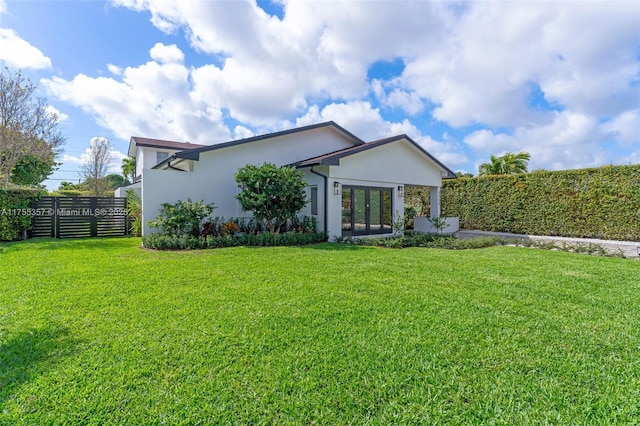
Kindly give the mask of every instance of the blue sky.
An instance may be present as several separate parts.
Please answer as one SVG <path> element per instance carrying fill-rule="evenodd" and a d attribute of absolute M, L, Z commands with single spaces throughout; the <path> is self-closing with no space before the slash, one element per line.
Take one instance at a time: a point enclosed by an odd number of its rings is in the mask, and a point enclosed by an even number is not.
<path fill-rule="evenodd" d="M 472 172 L 492 154 L 527 151 L 531 154 L 530 169 L 560 169 L 640 163 L 640 1 L 293 1 L 190 1 L 172 2 L 147 0 L 75 1 L 0 0 L 0 64 L 27 74 L 62 118 L 61 127 L 67 139 L 60 169 L 45 183 L 54 190 L 62 180 L 77 181 L 83 154 L 93 137 L 110 137 L 115 150 L 113 170 L 117 172 L 131 135 L 210 144 L 332 119 L 366 141 L 406 133 L 452 169 Z"/>

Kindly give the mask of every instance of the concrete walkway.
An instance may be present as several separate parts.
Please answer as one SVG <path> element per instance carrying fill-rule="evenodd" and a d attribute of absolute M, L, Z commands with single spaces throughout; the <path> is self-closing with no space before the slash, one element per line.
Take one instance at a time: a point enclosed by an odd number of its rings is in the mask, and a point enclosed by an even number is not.
<path fill-rule="evenodd" d="M 639 258 L 640 242 L 591 239 L 575 238 L 548 236 L 539 236 L 520 234 L 467 230 L 460 230 L 454 234 L 458 238 L 463 239 L 483 237 L 498 237 L 506 239 L 521 239 L 537 241 L 552 241 L 558 244 L 566 243 L 569 244 L 579 244 L 583 245 L 596 244 L 601 246 L 606 249 L 609 253 L 618 253 L 622 252 L 626 258 Z"/>

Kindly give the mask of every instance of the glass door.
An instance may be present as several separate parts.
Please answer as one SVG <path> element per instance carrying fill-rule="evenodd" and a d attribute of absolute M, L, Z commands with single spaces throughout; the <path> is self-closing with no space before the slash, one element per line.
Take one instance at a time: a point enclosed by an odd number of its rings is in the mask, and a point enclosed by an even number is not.
<path fill-rule="evenodd" d="M 390 188 L 363 187 L 351 186 L 343 186 L 342 197 L 342 236 L 391 233 L 392 229 L 391 225 L 392 213 L 391 197 L 392 193 Z"/>

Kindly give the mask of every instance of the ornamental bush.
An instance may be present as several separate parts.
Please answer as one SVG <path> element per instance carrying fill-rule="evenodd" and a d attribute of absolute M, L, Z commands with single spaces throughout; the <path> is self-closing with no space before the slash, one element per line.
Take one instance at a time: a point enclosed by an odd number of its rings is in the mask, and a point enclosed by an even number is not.
<path fill-rule="evenodd" d="M 478 230 L 524 234 L 640 241 L 640 165 L 625 166 L 608 166 L 597 168 L 560 171 L 539 171 L 527 174 L 504 176 L 491 176 L 468 179 L 445 180 L 441 191 L 443 216 L 459 218 L 461 228 Z"/>
<path fill-rule="evenodd" d="M 256 219 L 264 222 L 270 233 L 278 233 L 288 220 L 292 220 L 296 215 L 307 203 L 305 188 L 306 184 L 301 173 L 293 167 L 279 167 L 271 163 L 265 163 L 261 166 L 247 165 L 239 169 L 234 176 L 239 188 L 240 192 L 236 197 L 245 211 L 251 211 Z"/>
<path fill-rule="evenodd" d="M 8 190 L 0 189 L 0 241 L 11 241 L 21 239 L 22 230 L 31 230 L 31 225 L 32 217 L 29 213 L 30 205 L 44 195 L 46 195 L 46 191 L 39 189 L 12 189 Z"/>
<path fill-rule="evenodd" d="M 154 220 L 148 221 L 149 226 L 159 229 L 161 234 L 180 237 L 184 235 L 199 238 L 201 231 L 201 227 L 204 219 L 210 216 L 215 208 L 215 204 L 205 204 L 203 200 L 195 202 L 188 198 L 187 201 L 180 200 L 174 204 L 167 203 L 163 203 L 159 214 Z"/>

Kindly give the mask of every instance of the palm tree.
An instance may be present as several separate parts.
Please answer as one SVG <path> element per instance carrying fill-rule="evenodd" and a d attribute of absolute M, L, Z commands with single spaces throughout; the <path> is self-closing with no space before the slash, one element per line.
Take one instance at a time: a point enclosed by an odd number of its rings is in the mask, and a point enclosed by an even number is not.
<path fill-rule="evenodd" d="M 129 157 L 122 159 L 122 164 L 121 166 L 124 177 L 132 183 L 134 182 L 136 169 L 135 158 Z"/>
<path fill-rule="evenodd" d="M 517 154 L 509 152 L 501 156 L 490 155 L 490 163 L 484 163 L 479 166 L 479 175 L 493 175 L 514 174 L 527 173 L 527 163 L 530 158 L 530 154 L 526 152 L 521 152 Z"/>
<path fill-rule="evenodd" d="M 71 182 L 67 181 L 62 181 L 59 186 L 58 190 L 76 190 L 77 188 L 78 187 Z"/>

